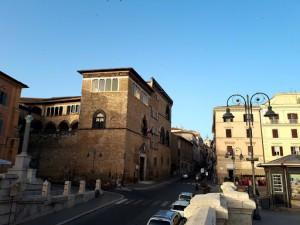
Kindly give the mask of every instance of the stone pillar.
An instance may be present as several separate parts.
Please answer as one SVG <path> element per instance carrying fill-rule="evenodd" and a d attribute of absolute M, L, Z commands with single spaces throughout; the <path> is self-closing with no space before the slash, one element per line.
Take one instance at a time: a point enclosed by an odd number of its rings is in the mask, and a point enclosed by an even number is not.
<path fill-rule="evenodd" d="M 46 180 L 43 184 L 42 189 L 42 196 L 47 197 L 50 195 L 51 183 L 47 181 Z"/>
<path fill-rule="evenodd" d="M 99 197 L 100 195 L 101 193 L 102 195 L 101 186 L 101 179 L 97 179 L 96 181 L 95 190 L 95 197 Z"/>
<path fill-rule="evenodd" d="M 30 183 L 33 183 L 37 181 L 36 176 L 37 169 L 33 169 L 29 168 L 27 171 L 27 178 L 28 178 Z"/>
<path fill-rule="evenodd" d="M 80 183 L 79 192 L 77 193 L 81 194 L 84 194 L 86 190 L 86 181 L 85 180 L 81 180 Z"/>
<path fill-rule="evenodd" d="M 65 180 L 64 189 L 63 195 L 66 196 L 71 194 L 71 181 L 66 181 Z"/>
<path fill-rule="evenodd" d="M 26 123 L 24 136 L 22 148 L 22 152 L 16 156 L 15 165 L 11 168 L 8 169 L 8 173 L 11 174 L 16 174 L 19 176 L 19 180 L 28 178 L 27 177 L 27 170 L 29 167 L 29 163 L 31 158 L 32 157 L 27 154 L 28 141 L 29 141 L 30 126 L 33 119 L 33 117 L 29 114 L 24 118 L 26 119 Z M 25 188 L 20 188 L 23 189 Z"/>

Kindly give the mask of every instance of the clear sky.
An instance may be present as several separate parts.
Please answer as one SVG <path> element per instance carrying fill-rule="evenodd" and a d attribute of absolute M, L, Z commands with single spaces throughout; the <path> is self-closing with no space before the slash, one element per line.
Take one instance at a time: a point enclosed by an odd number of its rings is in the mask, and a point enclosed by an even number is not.
<path fill-rule="evenodd" d="M 213 107 L 226 105 L 227 98 L 232 94 L 251 95 L 257 92 L 263 92 L 272 97 L 275 93 L 292 92 L 300 92 L 300 0 L 294 0 L 90 0 L 0 0 L 0 70 L 29 86 L 29 88 L 22 91 L 22 97 L 35 97 L 39 98 L 71 96 L 81 96 L 81 77 L 77 70 L 126 67 L 132 67 L 147 81 L 153 76 L 174 101 L 172 112 L 172 126 L 197 131 L 204 137 L 212 137 L 211 131 Z"/>

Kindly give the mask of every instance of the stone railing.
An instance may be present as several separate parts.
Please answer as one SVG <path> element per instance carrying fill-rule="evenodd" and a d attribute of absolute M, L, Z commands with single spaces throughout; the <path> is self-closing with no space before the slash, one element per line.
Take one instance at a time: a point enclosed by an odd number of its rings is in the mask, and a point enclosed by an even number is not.
<path fill-rule="evenodd" d="M 1 203 L 0 212 L 0 225 L 9 224 L 16 224 L 35 218 L 35 217 L 45 215 L 65 208 L 69 208 L 88 201 L 96 197 L 99 197 L 103 192 L 101 189 L 101 179 L 96 180 L 95 190 L 86 191 L 86 181 L 82 180 L 79 187 L 78 192 L 71 191 L 71 181 L 66 181 L 61 195 L 51 195 L 51 183 L 46 181 L 36 186 L 41 188 L 38 190 L 32 191 L 32 184 L 28 183 L 28 184 L 21 184 L 17 182 L 17 177 L 13 174 L 6 174 L 0 178 L 0 205 Z M 27 185 L 29 187 L 30 191 L 25 190 Z M 22 185 L 22 188 L 19 187 Z"/>
<path fill-rule="evenodd" d="M 223 193 L 218 193 L 200 194 L 193 197 L 190 202 L 189 206 L 184 209 L 184 214 L 187 219 L 186 225 L 236 225 L 240 224 L 247 225 L 252 225 L 252 215 L 255 208 L 255 202 L 250 199 L 247 193 L 241 192 L 236 191 L 236 188 L 232 182 L 224 182 L 221 186 Z"/>

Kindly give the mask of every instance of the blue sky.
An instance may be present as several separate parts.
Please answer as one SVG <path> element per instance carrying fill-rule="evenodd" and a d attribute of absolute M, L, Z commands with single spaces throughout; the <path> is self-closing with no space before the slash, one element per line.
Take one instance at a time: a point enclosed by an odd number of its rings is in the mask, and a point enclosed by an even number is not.
<path fill-rule="evenodd" d="M 172 126 L 198 131 L 204 137 L 212 137 L 211 131 L 213 107 L 226 105 L 227 98 L 232 94 L 251 95 L 257 92 L 263 92 L 272 97 L 275 93 L 292 92 L 300 92 L 300 1 L 295 0 L 148 0 L 28 0 L 0 0 L 0 70 L 29 86 L 21 92 L 23 97 L 42 97 L 81 96 L 81 76 L 76 70 L 104 68 L 133 67 L 147 82 L 152 76 L 156 79 L 174 101 L 172 112 Z"/>

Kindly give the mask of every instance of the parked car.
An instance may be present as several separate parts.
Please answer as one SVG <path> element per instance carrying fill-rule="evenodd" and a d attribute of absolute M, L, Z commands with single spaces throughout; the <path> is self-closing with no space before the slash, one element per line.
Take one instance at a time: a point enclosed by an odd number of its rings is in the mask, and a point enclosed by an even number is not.
<path fill-rule="evenodd" d="M 169 210 L 160 210 L 152 216 L 149 220 L 147 224 L 148 225 L 183 225 L 186 221 L 185 219 L 181 217 L 180 213 L 175 211 Z"/>
<path fill-rule="evenodd" d="M 188 173 L 183 173 L 182 175 L 182 179 L 183 178 L 185 179 L 189 177 Z"/>
<path fill-rule="evenodd" d="M 193 198 L 194 194 L 189 192 L 181 192 L 179 195 L 178 200 L 184 200 L 189 201 Z"/>
<path fill-rule="evenodd" d="M 174 211 L 179 212 L 182 218 L 183 216 L 184 218 L 184 209 L 189 205 L 189 201 L 183 200 L 179 200 L 175 201 L 172 205 L 171 210 Z"/>

